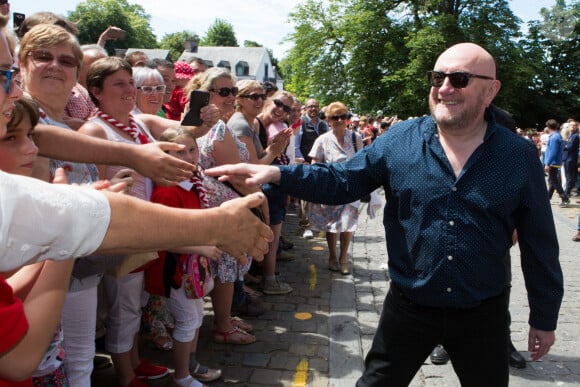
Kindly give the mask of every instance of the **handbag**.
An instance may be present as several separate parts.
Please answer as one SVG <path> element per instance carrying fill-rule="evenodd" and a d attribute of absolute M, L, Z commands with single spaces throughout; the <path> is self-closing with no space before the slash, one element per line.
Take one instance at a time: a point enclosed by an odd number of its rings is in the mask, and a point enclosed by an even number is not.
<path fill-rule="evenodd" d="M 356 136 L 354 131 L 352 131 L 352 142 L 355 150 L 355 154 L 358 151 L 357 146 L 356 140 Z M 367 203 L 369 203 L 371 199 L 371 195 L 370 194 L 366 194 L 368 195 L 364 195 L 361 199 L 360 197 L 360 202 Z"/>
<path fill-rule="evenodd" d="M 187 298 L 192 299 L 198 299 L 203 297 L 209 293 L 213 287 L 213 277 L 212 277 L 207 258 L 197 254 L 192 255 L 188 255 L 183 264 L 183 275 L 182 277 L 183 285 Z"/>

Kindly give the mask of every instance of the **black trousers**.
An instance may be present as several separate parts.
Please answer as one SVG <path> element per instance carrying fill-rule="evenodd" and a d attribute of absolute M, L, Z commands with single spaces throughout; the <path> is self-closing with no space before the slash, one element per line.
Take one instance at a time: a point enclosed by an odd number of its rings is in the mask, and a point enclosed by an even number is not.
<path fill-rule="evenodd" d="M 476 307 L 467 309 L 437 308 L 423 306 L 415 304 L 406 298 L 401 292 L 392 286 L 386 298 L 376 334 L 371 348 L 365 360 L 365 369 L 363 375 L 357 382 L 356 387 L 374 387 L 407 386 L 432 350 L 438 344 L 442 344 L 448 352 L 454 369 L 462 385 L 468 387 L 490 386 L 499 387 L 508 386 L 509 376 L 508 357 L 509 325 L 507 291 L 499 296 L 486 300 Z"/>
<path fill-rule="evenodd" d="M 562 187 L 560 174 L 561 172 L 559 168 L 550 167 L 548 173 L 548 191 L 550 200 L 555 190 L 557 192 L 562 200 L 566 200 L 567 196 L 564 191 Z"/>

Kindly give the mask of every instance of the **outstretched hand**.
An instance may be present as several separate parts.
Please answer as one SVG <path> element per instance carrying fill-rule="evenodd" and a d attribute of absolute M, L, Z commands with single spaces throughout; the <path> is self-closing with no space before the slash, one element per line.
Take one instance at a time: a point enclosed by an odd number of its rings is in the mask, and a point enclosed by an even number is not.
<path fill-rule="evenodd" d="M 144 176 L 151 178 L 158 184 L 166 186 L 174 185 L 191 177 L 195 168 L 192 164 L 181 160 L 164 152 L 171 150 L 176 151 L 181 150 L 185 147 L 180 144 L 165 142 L 156 142 L 142 145 L 138 145 L 136 157 L 131 167 Z"/>
<path fill-rule="evenodd" d="M 217 177 L 221 182 L 228 181 L 235 185 L 243 183 L 249 186 L 257 186 L 266 183 L 271 183 L 278 184 L 280 180 L 281 174 L 279 168 L 273 166 L 254 164 L 241 163 L 233 165 L 225 165 L 212 168 L 205 170 L 206 175 Z"/>
<path fill-rule="evenodd" d="M 531 354 L 532 361 L 536 361 L 538 360 L 548 353 L 551 347 L 555 342 L 555 331 L 544 331 L 531 327 L 530 326 L 528 341 L 528 350 Z"/>

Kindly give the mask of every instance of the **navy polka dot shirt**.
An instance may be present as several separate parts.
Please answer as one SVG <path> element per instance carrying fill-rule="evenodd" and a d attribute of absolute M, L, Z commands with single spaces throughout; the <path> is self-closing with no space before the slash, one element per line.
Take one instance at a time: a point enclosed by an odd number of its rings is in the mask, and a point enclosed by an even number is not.
<path fill-rule="evenodd" d="M 393 282 L 407 298 L 420 305 L 450 308 L 470 308 L 503 292 L 510 281 L 510 269 L 506 261 L 506 253 L 512 245 L 512 233 L 517 227 L 523 268 L 530 305 L 530 324 L 537 329 L 554 331 L 563 294 L 563 278 L 559 260 L 559 248 L 542 168 L 535 146 L 499 125 L 487 114 L 488 127 L 482 144 L 474 152 L 457 178 L 438 139 L 436 126 L 431 116 L 410 120 L 394 126 L 369 146 L 344 163 L 304 165 L 282 167 L 281 187 L 291 195 L 313 202 L 337 205 L 351 202 L 382 186 L 387 198 L 384 217 L 390 276 Z"/>

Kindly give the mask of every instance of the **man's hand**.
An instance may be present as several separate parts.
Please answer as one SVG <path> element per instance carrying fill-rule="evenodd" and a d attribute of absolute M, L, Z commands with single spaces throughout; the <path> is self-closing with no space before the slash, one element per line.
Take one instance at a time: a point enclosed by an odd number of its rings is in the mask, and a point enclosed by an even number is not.
<path fill-rule="evenodd" d="M 223 226 L 218 229 L 222 232 L 216 236 L 218 242 L 217 247 L 231 255 L 241 262 L 246 261 L 248 254 L 258 261 L 263 260 L 263 256 L 268 250 L 268 244 L 273 238 L 273 233 L 268 225 L 260 221 L 249 209 L 260 206 L 265 198 L 264 193 L 256 193 L 244 197 L 231 200 L 223 203 L 219 208 L 223 210 L 226 214 Z"/>
<path fill-rule="evenodd" d="M 191 177 L 195 168 L 192 164 L 183 161 L 168 154 L 164 151 L 173 150 L 180 150 L 185 147 L 180 144 L 165 142 L 158 142 L 135 146 L 135 153 L 130 166 L 142 175 L 150 178 L 160 185 L 170 186 L 187 179 Z"/>
<path fill-rule="evenodd" d="M 212 168 L 205 170 L 205 174 L 211 176 L 218 177 L 220 181 L 228 181 L 235 185 L 243 183 L 247 184 L 249 186 L 256 186 L 265 183 L 271 183 L 278 184 L 281 177 L 280 169 L 274 166 L 240 163 L 233 165 L 225 165 Z"/>
<path fill-rule="evenodd" d="M 528 340 L 528 350 L 531 354 L 532 361 L 536 361 L 538 360 L 548 353 L 551 347 L 555 342 L 555 331 L 544 331 L 531 327 L 530 328 Z"/>

